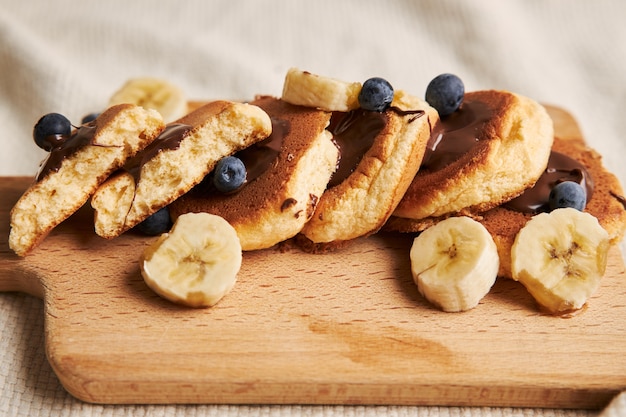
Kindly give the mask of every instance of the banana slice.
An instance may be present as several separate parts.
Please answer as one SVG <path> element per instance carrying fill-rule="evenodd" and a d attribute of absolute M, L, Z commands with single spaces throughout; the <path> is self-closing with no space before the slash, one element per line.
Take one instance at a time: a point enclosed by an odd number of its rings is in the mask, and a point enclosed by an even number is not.
<path fill-rule="evenodd" d="M 458 312 L 473 309 L 489 291 L 495 282 L 499 266 L 499 260 L 497 248 L 490 234 L 482 224 L 468 217 L 451 217 L 427 229 L 414 239 L 410 254 L 412 275 L 420 293 L 433 304 L 447 312 Z"/>
<path fill-rule="evenodd" d="M 188 113 L 188 108 L 186 96 L 180 88 L 162 79 L 147 77 L 141 77 L 128 80 L 118 91 L 113 94 L 109 101 L 109 106 L 125 103 L 129 103 L 158 111 L 166 122 L 171 122 L 180 118 Z"/>
<path fill-rule="evenodd" d="M 534 216 L 519 232 L 512 247 L 512 277 L 523 284 L 538 303 L 552 313 L 566 313 L 580 309 L 597 289 L 605 272 L 609 247 L 608 233 L 601 227 L 596 218 L 589 214 L 572 208 L 564 208 Z"/>
<path fill-rule="evenodd" d="M 361 89 L 361 83 L 357 82 L 350 83 L 300 70 L 295 68 L 291 68 L 287 72 L 284 83 L 282 95 L 282 100 L 292 104 L 313 107 L 328 111 L 349 111 L 359 107 L 358 96 Z"/>
<path fill-rule="evenodd" d="M 147 285 L 161 296 L 173 302 L 192 307 L 208 307 L 214 305 L 233 288 L 242 262 L 242 251 L 239 239 L 233 227 L 221 217 L 206 213 L 189 213 L 180 216 L 169 233 L 165 233 L 154 243 L 145 250 L 140 264 L 142 276 Z"/>

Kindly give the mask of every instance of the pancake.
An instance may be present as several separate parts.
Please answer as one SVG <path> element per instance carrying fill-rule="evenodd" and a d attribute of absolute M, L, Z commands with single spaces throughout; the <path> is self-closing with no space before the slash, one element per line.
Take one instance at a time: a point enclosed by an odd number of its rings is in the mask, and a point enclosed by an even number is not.
<path fill-rule="evenodd" d="M 531 99 L 505 91 L 487 90 L 467 93 L 460 109 L 440 121 L 434 128 L 423 163 L 393 215 L 399 217 L 421 220 L 423 224 L 422 229 L 436 222 L 438 218 L 449 214 L 464 213 L 470 215 L 483 212 L 513 198 L 535 183 L 546 166 L 553 140 L 553 126 L 552 121 L 543 107 Z"/>
<path fill-rule="evenodd" d="M 563 139 L 556 137 L 554 141 L 552 151 L 564 155 L 581 164 L 585 169 L 593 184 L 593 190 L 584 210 L 596 217 L 603 228 L 608 232 L 611 244 L 616 244 L 622 239 L 626 228 L 626 204 L 622 187 L 617 177 L 608 171 L 603 165 L 601 156 L 594 150 L 588 147 L 582 139 L 576 138 Z M 498 248 L 500 263 L 499 276 L 511 278 L 511 249 L 517 234 L 534 213 L 529 211 L 520 211 L 519 204 L 527 195 L 523 194 L 518 199 L 474 216 L 479 221 L 485 226 L 492 236 Z M 404 218 L 392 217 L 384 229 L 406 232 L 417 232 L 423 230 L 424 223 Z M 540 199 L 546 204 L 549 190 L 542 190 Z M 572 172 L 571 166 L 567 166 L 562 175 L 579 175 Z M 536 186 L 525 192 L 530 193 L 536 190 L 544 182 L 541 177 Z M 545 211 L 545 206 L 537 208 Z M 549 175 L 545 173 L 542 177 Z"/>
<path fill-rule="evenodd" d="M 11 228 L 8 245 L 20 256 L 24 256 L 43 240 L 48 233 L 82 206 L 111 173 L 123 165 L 127 159 L 152 142 L 164 128 L 164 123 L 160 114 L 153 110 L 146 110 L 138 106 L 127 104 L 111 106 L 93 121 L 76 129 L 62 147 L 53 151 L 43 163 L 36 182 L 24 193 L 11 212 Z"/>
<path fill-rule="evenodd" d="M 294 106 L 274 97 L 262 96 L 250 102 L 266 111 L 272 120 L 273 132 L 269 138 L 235 155 L 244 161 L 247 169 L 247 183 L 233 194 L 221 194 L 211 186 L 210 176 L 204 181 L 169 206 L 172 220 L 187 212 L 208 212 L 225 218 L 237 231 L 243 250 L 247 251 L 267 248 L 295 236 L 310 218 L 337 164 L 338 150 L 326 128 L 332 115 L 328 112 L 302 106 Z"/>
<path fill-rule="evenodd" d="M 438 118 L 436 110 L 420 99 L 398 91 L 390 108 L 381 113 L 361 110 L 354 110 L 348 113 L 334 112 L 330 128 L 341 147 L 340 164 L 327 189 L 323 194 L 312 218 L 304 227 L 298 240 L 305 250 L 318 252 L 334 249 L 357 237 L 369 235 L 378 231 L 385 223 L 400 201 L 421 163 L 431 130 Z"/>
<path fill-rule="evenodd" d="M 214 101 L 201 106 L 187 115 L 168 125 L 161 135 L 148 147 L 125 165 L 122 169 L 98 188 L 92 199 L 92 206 L 95 210 L 95 229 L 97 234 L 109 239 L 120 235 L 187 192 L 201 181 L 214 167 L 220 159 L 268 137 L 271 132 L 271 121 L 268 115 L 258 107 L 252 105 L 227 101 Z"/>

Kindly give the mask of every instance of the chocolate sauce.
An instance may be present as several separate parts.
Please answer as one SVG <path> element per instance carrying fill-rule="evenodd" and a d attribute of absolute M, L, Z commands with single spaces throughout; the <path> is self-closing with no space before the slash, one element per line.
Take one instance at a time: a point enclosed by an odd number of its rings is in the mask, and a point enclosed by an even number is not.
<path fill-rule="evenodd" d="M 290 124 L 288 120 L 271 118 L 272 126 L 272 133 L 267 138 L 248 147 L 233 155 L 241 160 L 246 168 L 246 180 L 242 186 L 228 194 L 233 194 L 238 192 L 248 184 L 256 179 L 271 168 L 276 162 L 278 156 L 282 148 L 284 138 L 289 134 L 290 128 Z M 213 172 L 211 172 L 194 188 L 193 192 L 200 196 L 208 196 L 216 194 L 223 194 L 216 189 L 213 183 Z M 296 203 L 296 201 L 290 202 L 289 199 L 284 201 L 281 210 L 286 210 L 291 205 Z"/>
<path fill-rule="evenodd" d="M 289 133 L 290 129 L 290 124 L 287 120 L 272 118 L 272 133 L 268 138 L 256 143 L 245 149 L 240 151 L 235 154 L 244 164 L 246 168 L 246 182 L 248 183 L 257 178 L 269 169 L 274 163 L 282 148 L 283 140 Z"/>
<path fill-rule="evenodd" d="M 145 148 L 125 163 L 123 169 L 131 174 L 135 179 L 136 184 L 139 180 L 140 174 L 142 166 L 153 158 L 163 150 L 174 150 L 179 148 L 181 142 L 189 133 L 192 129 L 192 126 L 186 124 L 172 123 L 167 125 L 165 129 L 160 133 L 158 137 Z"/>
<path fill-rule="evenodd" d="M 284 200 L 281 206 L 281 212 L 282 212 L 288 209 L 294 205 L 297 204 L 297 200 L 293 198 L 286 198 L 288 199 Z"/>
<path fill-rule="evenodd" d="M 69 134 L 51 134 L 43 137 L 43 149 L 50 151 L 58 148 L 73 135 Z"/>
<path fill-rule="evenodd" d="M 381 112 L 375 112 L 359 109 L 348 112 L 333 112 L 329 126 L 327 130 L 333 134 L 333 140 L 338 148 L 340 157 L 336 169 L 331 178 L 328 187 L 336 186 L 342 182 L 354 171 L 366 152 L 371 148 L 376 138 L 385 127 L 387 122 L 387 116 Z M 394 106 L 387 109 L 401 116 L 412 116 L 406 123 L 412 123 L 426 113 L 422 110 L 404 110 Z"/>
<path fill-rule="evenodd" d="M 626 199 L 624 196 L 620 195 L 617 194 L 612 191 L 610 191 L 611 196 L 612 196 L 620 203 L 621 203 L 624 209 L 625 211 L 626 209 Z"/>
<path fill-rule="evenodd" d="M 520 212 L 533 214 L 549 211 L 548 201 L 550 192 L 555 185 L 561 182 L 568 181 L 574 181 L 578 183 L 586 189 L 587 202 L 589 202 L 593 192 L 594 186 L 592 178 L 582 164 L 566 155 L 558 152 L 552 151 L 550 155 L 547 167 L 534 186 L 526 190 L 521 195 L 505 204 L 507 208 Z"/>
<path fill-rule="evenodd" d="M 60 168 L 63 161 L 84 146 L 92 143 L 96 128 L 95 123 L 92 122 L 81 126 L 74 131 L 69 138 L 67 138 L 61 142 L 59 146 L 54 147 L 50 152 L 46 159 L 41 164 L 39 171 L 36 176 L 36 181 L 40 181 L 50 173 L 53 172 L 57 172 Z"/>
<path fill-rule="evenodd" d="M 442 118 L 431 130 L 431 134 L 421 166 L 421 170 L 437 171 L 451 164 L 468 152 L 485 136 L 485 125 L 493 116 L 493 110 L 485 103 L 478 101 L 467 101 L 455 112 Z"/>
<path fill-rule="evenodd" d="M 366 152 L 370 149 L 373 144 L 375 139 L 386 125 L 386 117 L 383 113 L 367 111 L 359 109 L 348 112 L 333 112 L 329 127 L 326 129 L 333 134 L 333 139 L 339 150 L 340 157 L 337 166 L 336 170 L 333 174 L 328 185 L 329 188 L 337 185 L 344 181 L 354 170 Z"/>
<path fill-rule="evenodd" d="M 420 117 L 424 115 L 425 115 L 425 111 L 421 110 L 404 110 L 399 108 L 395 106 L 390 106 L 389 109 L 400 116 L 404 116 L 411 115 L 413 116 L 407 121 L 408 124 L 412 123 Z"/>

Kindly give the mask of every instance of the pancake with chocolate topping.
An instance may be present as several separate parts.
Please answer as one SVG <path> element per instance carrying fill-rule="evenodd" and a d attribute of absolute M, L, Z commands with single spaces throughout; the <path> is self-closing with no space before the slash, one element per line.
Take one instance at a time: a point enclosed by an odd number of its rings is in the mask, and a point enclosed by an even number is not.
<path fill-rule="evenodd" d="M 97 234 L 106 238 L 113 238 L 133 227 L 160 209 L 166 206 L 198 184 L 212 170 L 219 160 L 268 137 L 272 130 L 271 120 L 267 114 L 257 106 L 227 101 L 214 101 L 201 106 L 187 115 L 168 125 L 155 141 L 135 157 L 127 162 L 122 169 L 99 187 L 92 199 L 92 206 L 95 210 L 95 229 Z"/>
<path fill-rule="evenodd" d="M 422 165 L 395 211 L 393 216 L 420 220 L 425 228 L 437 221 L 441 217 L 461 212 L 468 215 L 483 212 L 513 198 L 535 183 L 546 166 L 553 140 L 553 124 L 545 109 L 533 100 L 510 92 L 489 90 L 467 93 L 459 110 L 443 118 L 434 127 Z"/>
<path fill-rule="evenodd" d="M 337 165 L 338 149 L 332 141 L 332 136 L 326 129 L 330 119 L 331 113 L 315 109 L 292 105 L 274 97 L 264 96 L 256 99 L 250 103 L 263 109 L 272 119 L 273 131 L 270 137 L 236 154 L 246 165 L 247 181 L 239 190 L 230 194 L 219 193 L 212 185 L 209 177 L 170 205 L 170 212 L 173 220 L 186 212 L 208 212 L 225 218 L 237 231 L 243 250 L 253 250 L 267 248 L 292 237 L 299 232 L 312 215 L 321 195 Z"/>
<path fill-rule="evenodd" d="M 323 194 L 312 218 L 304 227 L 298 240 L 306 250 L 318 252 L 335 248 L 350 240 L 377 232 L 390 216 L 400 201 L 421 163 L 431 130 L 438 117 L 436 110 L 420 99 L 398 91 L 390 108 L 381 113 L 365 111 L 358 109 L 346 114 L 334 113 L 329 127 L 340 147 L 340 162 L 337 172 L 330 181 L 329 187 Z"/>
<path fill-rule="evenodd" d="M 618 179 L 604 168 L 601 156 L 595 151 L 587 146 L 581 138 L 570 138 L 564 139 L 555 137 L 549 164 L 535 186 L 530 188 L 517 198 L 500 206 L 474 216 L 485 226 L 492 236 L 497 246 L 500 260 L 499 276 L 511 278 L 511 249 L 517 234 L 530 218 L 536 213 L 548 210 L 547 203 L 550 190 L 555 183 L 565 180 L 572 180 L 583 184 L 587 190 L 588 201 L 585 210 L 597 218 L 602 227 L 608 232 L 611 243 L 616 244 L 621 240 L 626 229 L 626 201 L 623 196 L 623 190 Z M 422 230 L 423 223 L 404 218 L 392 217 L 384 229 L 406 232 L 416 232 Z"/>
<path fill-rule="evenodd" d="M 109 175 L 124 164 L 126 160 L 151 143 L 164 128 L 164 123 L 160 114 L 153 110 L 146 110 L 136 105 L 125 104 L 113 106 L 102 113 L 95 121 L 77 128 L 67 140 L 58 148 L 53 150 L 42 166 L 35 182 L 22 196 L 11 211 L 11 228 L 8 245 L 20 256 L 24 256 L 46 237 L 50 231 L 82 206 Z"/>

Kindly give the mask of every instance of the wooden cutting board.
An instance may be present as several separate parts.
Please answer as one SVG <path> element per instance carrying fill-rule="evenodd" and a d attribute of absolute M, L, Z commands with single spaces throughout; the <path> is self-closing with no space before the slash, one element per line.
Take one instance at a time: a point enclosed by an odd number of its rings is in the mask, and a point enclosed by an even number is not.
<path fill-rule="evenodd" d="M 616 247 L 610 253 L 607 275 L 584 311 L 568 319 L 542 315 L 522 285 L 502 278 L 476 309 L 462 313 L 444 313 L 424 302 L 411 279 L 409 253 L 412 236 L 382 234 L 358 241 L 353 245 L 334 254 L 312 255 L 293 249 L 246 253 L 235 289 L 213 308 L 197 310 L 176 306 L 155 296 L 142 281 L 137 263 L 141 252 L 152 239 L 130 233 L 110 242 L 94 235 L 91 208 L 85 207 L 54 231 L 33 254 L 21 260 L 8 249 L 9 210 L 32 180 L 28 178 L 0 178 L 0 291 L 22 291 L 43 298 L 45 306 L 45 342 L 47 358 L 64 387 L 80 400 L 101 403 L 242 403 L 397 404 L 477 406 L 516 406 L 573 408 L 601 408 L 626 387 L 626 287 L 623 261 Z M 575 121 L 564 111 L 550 107 L 560 137 L 581 137 Z"/>

